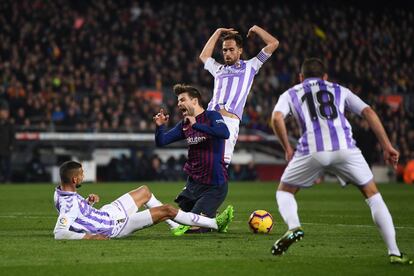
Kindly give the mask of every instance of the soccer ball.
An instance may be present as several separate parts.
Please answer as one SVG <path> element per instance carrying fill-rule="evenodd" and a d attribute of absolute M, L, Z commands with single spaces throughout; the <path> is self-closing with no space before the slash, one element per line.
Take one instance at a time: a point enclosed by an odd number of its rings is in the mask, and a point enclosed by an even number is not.
<path fill-rule="evenodd" d="M 266 234 L 271 232 L 273 225 L 273 220 L 272 215 L 268 212 L 264 210 L 256 210 L 250 215 L 248 223 L 249 225 L 250 230 L 254 233 L 262 233 Z"/>

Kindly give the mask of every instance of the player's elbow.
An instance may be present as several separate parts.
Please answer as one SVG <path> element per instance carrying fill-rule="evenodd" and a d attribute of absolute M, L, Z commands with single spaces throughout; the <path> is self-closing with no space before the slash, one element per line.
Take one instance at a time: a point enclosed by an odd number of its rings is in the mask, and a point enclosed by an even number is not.
<path fill-rule="evenodd" d="M 279 41 L 275 38 L 269 43 L 270 46 L 276 50 L 277 49 L 279 45 Z"/>
<path fill-rule="evenodd" d="M 67 235 L 62 231 L 55 231 L 54 234 L 54 239 L 57 240 L 64 240 L 68 239 Z"/>
<path fill-rule="evenodd" d="M 268 43 L 266 48 L 265 49 L 268 54 L 270 54 L 274 52 L 278 47 L 279 45 L 279 41 L 275 38 L 273 39 Z"/>
<path fill-rule="evenodd" d="M 84 233 L 80 233 L 71 231 L 66 229 L 58 228 L 54 230 L 54 239 L 57 240 L 79 240 L 84 238 L 86 234 Z"/>

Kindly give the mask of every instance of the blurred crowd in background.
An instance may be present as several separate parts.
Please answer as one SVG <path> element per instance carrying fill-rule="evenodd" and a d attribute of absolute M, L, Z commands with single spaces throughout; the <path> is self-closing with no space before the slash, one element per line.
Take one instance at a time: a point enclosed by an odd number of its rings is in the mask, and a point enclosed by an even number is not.
<path fill-rule="evenodd" d="M 200 62 L 198 56 L 209 37 L 219 27 L 233 27 L 245 37 L 249 28 L 257 24 L 279 39 L 281 45 L 263 67 L 256 78 L 242 118 L 242 129 L 256 129 L 272 134 L 269 122 L 272 110 L 280 94 L 297 82 L 300 65 L 305 57 L 316 56 L 324 60 L 329 67 L 330 79 L 350 88 L 378 112 L 394 145 L 400 150 L 402 164 L 414 158 L 414 115 L 412 106 L 414 91 L 414 54 L 413 50 L 414 32 L 414 11 L 403 7 L 371 9 L 346 4 L 342 2 L 309 1 L 237 1 L 128 1 L 124 0 L 76 1 L 9 0 L 0 2 L 0 99 L 8 105 L 16 130 L 99 132 L 153 132 L 152 116 L 163 106 L 171 116 L 170 125 L 180 121 L 180 114 L 175 107 L 176 101 L 171 88 L 176 83 L 194 84 L 202 91 L 205 105 L 212 95 L 213 79 Z M 382 163 L 381 149 L 364 121 L 351 117 L 355 136 L 369 163 Z M 259 37 L 244 40 L 244 60 L 255 56 L 264 45 Z M 405 100 L 391 108 L 383 97 L 398 94 Z M 147 97 L 145 90 L 163 91 L 163 100 Z M 299 137 L 299 129 L 291 119 L 287 126 L 293 137 Z M 216 45 L 215 58 L 221 60 L 220 45 Z"/>

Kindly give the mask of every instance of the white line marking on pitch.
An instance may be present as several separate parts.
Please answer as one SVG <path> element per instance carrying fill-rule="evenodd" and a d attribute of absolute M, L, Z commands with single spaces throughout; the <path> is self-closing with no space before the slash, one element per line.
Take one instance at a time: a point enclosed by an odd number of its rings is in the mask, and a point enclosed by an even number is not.
<path fill-rule="evenodd" d="M 334 226 L 347 227 L 351 227 L 368 228 L 376 228 L 376 226 L 374 225 L 367 225 L 349 224 L 337 224 L 319 223 L 303 223 L 301 224 L 308 225 L 313 225 L 330 226 Z M 396 229 L 409 229 L 414 230 L 414 227 L 408 226 L 395 226 Z"/>
<path fill-rule="evenodd" d="M 32 219 L 49 218 L 57 218 L 57 216 L 29 216 L 25 215 L 25 216 L 7 215 L 0 215 L 0 218 L 5 218 L 26 219 Z"/>

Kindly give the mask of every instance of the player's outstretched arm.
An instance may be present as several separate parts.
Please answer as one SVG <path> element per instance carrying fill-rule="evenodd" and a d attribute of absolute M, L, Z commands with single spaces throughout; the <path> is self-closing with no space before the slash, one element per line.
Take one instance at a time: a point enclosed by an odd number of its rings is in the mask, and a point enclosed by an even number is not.
<path fill-rule="evenodd" d="M 248 37 L 252 36 L 253 33 L 256 33 L 266 44 L 265 48 L 264 49 L 265 53 L 270 55 L 271 54 L 277 49 L 279 45 L 279 41 L 276 38 L 260 27 L 256 25 L 253 25 L 249 30 L 247 36 Z"/>
<path fill-rule="evenodd" d="M 175 127 L 166 132 L 165 131 L 165 125 L 168 121 L 169 119 L 169 115 L 164 114 L 164 110 L 162 108 L 159 113 L 153 117 L 153 119 L 156 125 L 155 140 L 156 145 L 157 147 L 161 147 L 177 141 L 185 139 L 185 137 L 182 128 L 182 122 L 178 123 Z"/>
<path fill-rule="evenodd" d="M 375 111 L 370 107 L 365 107 L 361 113 L 362 117 L 366 119 L 370 127 L 373 131 L 379 141 L 381 146 L 383 150 L 384 159 L 386 163 L 392 165 L 396 170 L 397 166 L 399 157 L 399 152 L 393 147 L 379 118 Z"/>
<path fill-rule="evenodd" d="M 107 240 L 110 238 L 106 236 L 101 234 L 85 234 L 85 237 L 84 235 L 83 239 L 92 240 Z"/>
<path fill-rule="evenodd" d="M 210 58 L 212 56 L 215 46 L 218 40 L 223 33 L 239 33 L 232 28 L 218 28 L 209 39 L 203 49 L 199 57 L 202 62 L 205 63 L 209 57 Z"/>
<path fill-rule="evenodd" d="M 283 113 L 278 111 L 277 111 L 272 114 L 272 127 L 275 134 L 278 138 L 281 144 L 285 151 L 285 158 L 288 162 L 292 159 L 294 152 L 289 142 Z"/>

